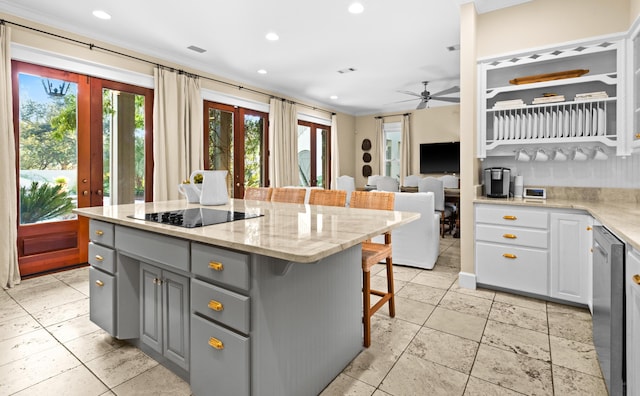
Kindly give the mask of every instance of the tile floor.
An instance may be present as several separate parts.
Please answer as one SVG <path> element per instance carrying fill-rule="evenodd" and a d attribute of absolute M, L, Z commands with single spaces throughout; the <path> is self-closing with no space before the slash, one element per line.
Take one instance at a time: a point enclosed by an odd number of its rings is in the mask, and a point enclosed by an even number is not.
<path fill-rule="evenodd" d="M 493 291 L 461 289 L 456 285 L 460 262 L 459 241 L 448 236 L 441 240 L 441 254 L 434 270 L 428 271 L 399 266 L 395 267 L 396 299 L 397 315 L 392 320 L 384 307 L 373 318 L 372 346 L 359 354 L 323 392 L 322 396 L 343 395 L 403 396 L 409 395 L 607 395 L 591 339 L 591 318 L 586 310 Z M 0 292 L 0 395 L 190 395 L 190 388 L 187 384 L 136 348 L 114 339 L 89 321 L 88 269 L 82 268 L 26 280 L 16 288 Z M 373 287 L 384 287 L 384 266 L 381 265 L 372 280 Z"/>

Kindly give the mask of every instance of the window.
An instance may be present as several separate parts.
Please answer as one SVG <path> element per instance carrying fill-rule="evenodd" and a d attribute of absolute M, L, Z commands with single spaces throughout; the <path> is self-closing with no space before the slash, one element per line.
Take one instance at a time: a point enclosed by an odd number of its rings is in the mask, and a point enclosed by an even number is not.
<path fill-rule="evenodd" d="M 330 184 L 330 133 L 331 127 L 306 121 L 298 121 L 298 161 L 300 184 L 302 186 L 319 186 L 325 188 L 329 188 Z"/>
<path fill-rule="evenodd" d="M 383 132 L 385 137 L 384 142 L 385 140 L 385 158 L 384 175 L 392 177 L 400 180 L 401 162 L 400 163 L 401 152 L 401 122 L 395 122 L 393 123 L 383 123 Z"/>

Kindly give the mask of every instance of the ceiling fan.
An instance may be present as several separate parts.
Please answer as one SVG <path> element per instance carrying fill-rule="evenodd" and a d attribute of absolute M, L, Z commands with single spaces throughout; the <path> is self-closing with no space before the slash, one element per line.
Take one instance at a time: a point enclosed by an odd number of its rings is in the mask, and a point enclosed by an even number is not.
<path fill-rule="evenodd" d="M 414 92 L 408 91 L 398 91 L 398 92 L 418 97 L 420 98 L 420 102 L 416 108 L 417 110 L 427 108 L 427 103 L 431 100 L 436 100 L 449 102 L 456 103 L 460 103 L 460 98 L 450 97 L 444 97 L 440 95 L 446 95 L 452 93 L 459 92 L 460 88 L 457 86 L 452 87 L 436 93 L 432 94 L 427 90 L 428 81 L 423 81 L 424 89 L 420 94 Z M 410 101 L 408 100 L 400 102 Z M 414 100 L 416 99 L 409 99 Z"/>

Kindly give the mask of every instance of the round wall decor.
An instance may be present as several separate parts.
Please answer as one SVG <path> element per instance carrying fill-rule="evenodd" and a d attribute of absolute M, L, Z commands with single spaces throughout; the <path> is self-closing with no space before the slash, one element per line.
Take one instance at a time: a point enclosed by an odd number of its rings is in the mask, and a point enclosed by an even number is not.
<path fill-rule="evenodd" d="M 370 162 L 372 158 L 370 153 L 366 152 L 365 151 L 362 158 L 365 163 L 369 163 Z"/>
<path fill-rule="evenodd" d="M 362 143 L 362 150 L 367 151 L 371 149 L 371 141 L 368 139 L 364 139 Z"/>
<path fill-rule="evenodd" d="M 368 177 L 372 175 L 372 169 L 370 165 L 364 165 L 362 169 L 363 178 L 364 177 Z"/>

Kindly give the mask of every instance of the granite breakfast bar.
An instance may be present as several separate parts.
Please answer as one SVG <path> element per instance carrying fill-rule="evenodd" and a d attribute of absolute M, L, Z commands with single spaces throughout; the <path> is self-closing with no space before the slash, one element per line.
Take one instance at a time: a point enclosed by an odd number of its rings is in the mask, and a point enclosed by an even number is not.
<path fill-rule="evenodd" d="M 230 200 L 229 204 L 205 208 L 254 214 L 260 217 L 195 228 L 185 228 L 130 218 L 145 213 L 202 207 L 182 201 L 172 201 L 77 209 L 76 214 L 90 218 L 90 241 L 91 320 L 117 338 L 128 340 L 189 382 L 194 395 L 316 395 L 362 350 L 362 281 L 360 242 L 418 218 L 419 214 L 402 212 L 378 211 L 374 215 L 370 210 L 238 200 Z"/>

